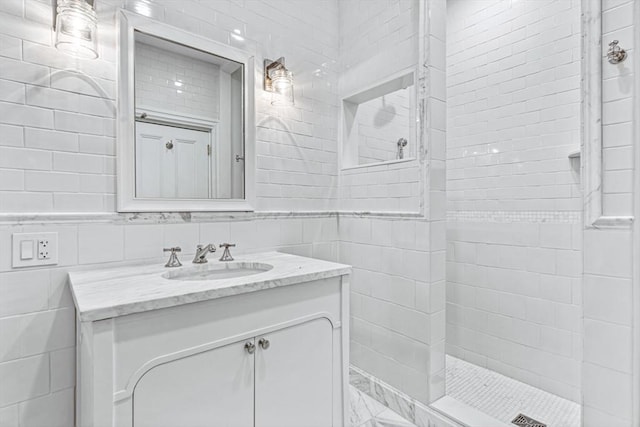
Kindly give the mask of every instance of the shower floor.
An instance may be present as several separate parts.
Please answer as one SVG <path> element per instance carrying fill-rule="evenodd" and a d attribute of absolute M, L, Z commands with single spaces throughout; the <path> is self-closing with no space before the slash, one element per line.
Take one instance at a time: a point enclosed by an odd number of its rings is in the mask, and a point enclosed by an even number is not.
<path fill-rule="evenodd" d="M 446 394 L 451 397 L 467 405 L 508 424 L 520 413 L 545 423 L 549 427 L 580 427 L 580 406 L 576 403 L 492 371 L 454 357 L 446 355 Z"/>

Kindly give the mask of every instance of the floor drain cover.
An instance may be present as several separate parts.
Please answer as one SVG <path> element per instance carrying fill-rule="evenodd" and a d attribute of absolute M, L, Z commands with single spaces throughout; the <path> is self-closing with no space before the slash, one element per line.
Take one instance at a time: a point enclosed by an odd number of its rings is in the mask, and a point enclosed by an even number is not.
<path fill-rule="evenodd" d="M 514 424 L 521 427 L 547 427 L 547 425 L 539 421 L 533 419 L 525 415 L 521 414 L 520 414 L 512 420 L 512 424 Z"/>

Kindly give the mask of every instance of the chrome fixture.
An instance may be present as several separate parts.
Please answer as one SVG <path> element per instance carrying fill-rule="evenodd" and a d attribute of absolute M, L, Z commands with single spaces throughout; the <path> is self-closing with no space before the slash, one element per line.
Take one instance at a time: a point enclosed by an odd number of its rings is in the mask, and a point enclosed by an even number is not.
<path fill-rule="evenodd" d="M 224 252 L 219 260 L 222 261 L 232 261 L 235 259 L 231 256 L 229 248 L 231 247 L 235 247 L 237 245 L 227 243 L 223 243 L 218 247 L 223 248 L 224 248 Z"/>
<path fill-rule="evenodd" d="M 282 57 L 274 61 L 267 59 L 264 62 L 264 89 L 268 92 L 272 92 L 272 97 L 271 104 L 275 106 L 294 106 L 293 79 L 292 72 L 285 67 L 285 58 Z"/>
<path fill-rule="evenodd" d="M 235 159 L 236 162 L 244 161 L 245 160 L 244 156 L 239 156 L 241 155 L 236 154 Z"/>
<path fill-rule="evenodd" d="M 407 139 L 403 138 L 400 138 L 397 142 L 397 159 L 403 159 L 404 157 L 404 147 L 406 147 L 408 143 Z"/>
<path fill-rule="evenodd" d="M 252 354 L 255 352 L 255 344 L 252 342 L 248 342 L 246 343 L 245 343 L 244 347 L 247 352 L 247 353 Z"/>
<path fill-rule="evenodd" d="M 201 245 L 197 245 L 196 253 L 194 258 L 192 262 L 196 264 L 203 264 L 208 262 L 206 257 L 208 253 L 212 253 L 216 251 L 216 247 L 212 243 L 205 246 Z"/>
<path fill-rule="evenodd" d="M 262 349 L 267 350 L 270 346 L 270 342 L 269 340 L 265 338 L 261 338 L 259 341 L 259 344 Z"/>
<path fill-rule="evenodd" d="M 547 427 L 547 424 L 536 420 L 524 414 L 520 413 L 512 420 L 512 424 L 513 424 L 519 427 Z"/>
<path fill-rule="evenodd" d="M 54 30 L 55 30 L 55 45 L 57 49 L 69 55 L 84 59 L 96 59 L 98 55 L 97 40 L 96 36 L 97 30 L 97 15 L 95 9 L 95 0 L 57 0 L 56 15 Z"/>
<path fill-rule="evenodd" d="M 177 267 L 183 266 L 182 265 L 177 256 L 177 253 L 181 252 L 181 248 L 179 247 L 172 247 L 170 248 L 166 248 L 162 250 L 165 252 L 171 252 L 170 257 L 168 261 L 164 266 L 170 268 Z"/>
<path fill-rule="evenodd" d="M 609 63 L 613 64 L 617 64 L 624 61 L 626 59 L 627 55 L 626 51 L 619 46 L 618 47 L 619 40 L 614 40 L 609 43 L 609 49 L 607 53 L 607 58 Z"/>

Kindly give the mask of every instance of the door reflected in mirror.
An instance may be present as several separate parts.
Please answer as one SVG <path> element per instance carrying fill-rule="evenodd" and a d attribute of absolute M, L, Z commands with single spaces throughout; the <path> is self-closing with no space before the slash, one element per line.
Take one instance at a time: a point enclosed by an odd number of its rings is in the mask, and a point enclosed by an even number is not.
<path fill-rule="evenodd" d="M 141 199 L 241 199 L 245 197 L 244 162 L 244 64 L 135 30 L 134 71 L 135 99 L 135 197 Z"/>

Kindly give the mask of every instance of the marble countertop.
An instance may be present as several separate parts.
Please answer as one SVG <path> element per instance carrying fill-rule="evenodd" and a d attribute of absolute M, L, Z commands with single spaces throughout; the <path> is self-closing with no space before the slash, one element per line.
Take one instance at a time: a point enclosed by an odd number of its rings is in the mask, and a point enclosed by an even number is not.
<path fill-rule="evenodd" d="M 279 287 L 350 274 L 351 266 L 321 260 L 276 252 L 241 255 L 229 263 L 221 262 L 216 259 L 210 260 L 207 264 L 197 265 L 186 263 L 181 268 L 166 268 L 161 264 L 151 264 L 131 265 L 99 270 L 69 272 L 70 286 L 78 315 L 81 321 L 94 321 L 153 310 Z M 247 267 L 269 265 L 273 268 L 252 275 L 214 280 L 191 280 L 169 279 L 162 276 L 177 276 L 190 269 L 219 269 L 235 263 L 241 263 Z"/>

